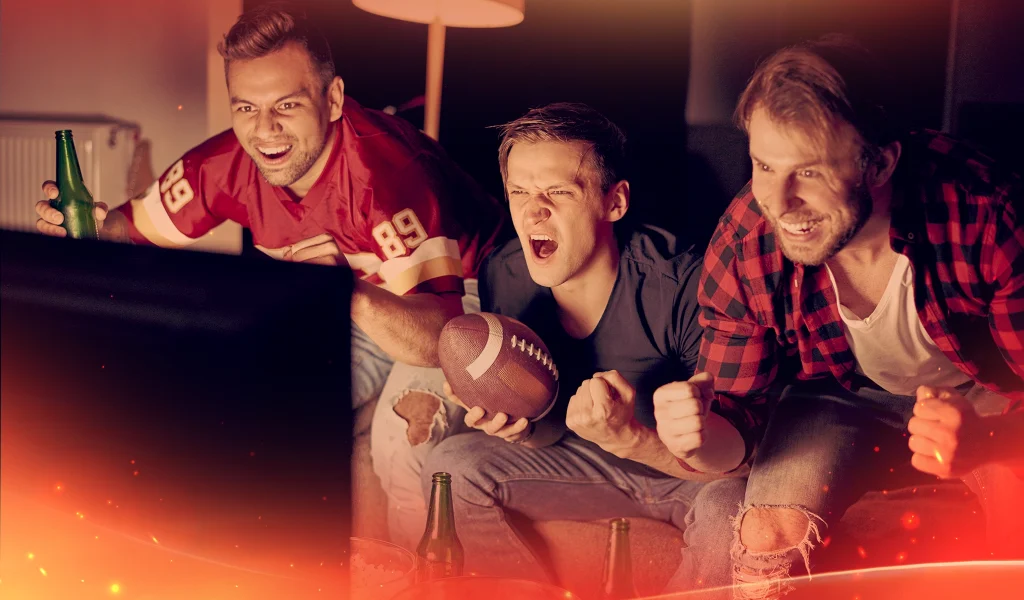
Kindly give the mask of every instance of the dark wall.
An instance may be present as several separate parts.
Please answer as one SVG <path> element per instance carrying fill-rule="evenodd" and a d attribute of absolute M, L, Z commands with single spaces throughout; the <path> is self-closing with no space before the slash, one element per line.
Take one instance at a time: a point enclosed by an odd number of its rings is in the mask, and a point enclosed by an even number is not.
<path fill-rule="evenodd" d="M 698 242 L 705 238 L 731 197 L 750 175 L 744 137 L 727 122 L 733 105 L 758 60 L 779 47 L 830 32 L 852 33 L 883 57 L 894 100 L 891 108 L 915 127 L 942 127 L 951 0 L 771 0 L 528 0 L 523 24 L 503 29 L 447 29 L 440 140 L 454 158 L 496 196 L 502 195 L 496 158 L 497 136 L 489 127 L 513 119 L 531 107 L 555 101 L 581 101 L 592 105 L 622 126 L 630 140 L 634 209 L 645 219 L 693 235 Z M 305 0 L 299 3 L 320 21 L 331 42 L 348 93 L 368 107 L 397 106 L 424 93 L 427 26 L 375 16 L 354 7 L 348 0 Z M 402 114 L 421 126 L 422 108 Z M 247 8 L 267 0 L 246 0 Z"/>
<path fill-rule="evenodd" d="M 585 101 L 608 116 L 627 132 L 634 161 L 631 177 L 636 210 L 649 216 L 660 205 L 668 211 L 683 193 L 678 184 L 684 175 L 685 139 L 685 114 L 689 40 L 689 2 L 678 0 L 643 0 L 643 10 L 632 9 L 633 3 L 586 0 L 527 1 L 526 20 L 515 27 L 496 29 L 447 29 L 440 140 L 451 155 L 493 194 L 501 196 L 501 183 L 496 160 L 498 136 L 488 127 L 514 119 L 531 107 L 558 101 Z M 301 4 L 322 22 L 334 49 L 338 71 L 346 83 L 346 91 L 364 105 L 379 108 L 403 103 L 424 92 L 427 26 L 379 17 L 357 9 L 348 0 L 307 0 Z M 410 120 L 422 125 L 422 110 L 409 112 Z M 263 3 L 259 0 L 246 0 L 246 8 Z"/>

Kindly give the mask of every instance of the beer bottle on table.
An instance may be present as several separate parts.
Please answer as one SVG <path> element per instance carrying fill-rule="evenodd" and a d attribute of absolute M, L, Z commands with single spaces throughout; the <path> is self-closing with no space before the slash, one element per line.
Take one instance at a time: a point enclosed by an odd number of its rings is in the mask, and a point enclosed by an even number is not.
<path fill-rule="evenodd" d="M 416 548 L 417 562 L 417 582 L 462 575 L 464 561 L 463 548 L 456 534 L 453 503 L 451 489 L 451 474 L 440 472 L 433 474 L 428 516 L 424 533 Z"/>
<path fill-rule="evenodd" d="M 634 598 L 639 596 L 635 586 L 632 573 L 629 543 L 629 521 L 623 518 L 612 520 L 610 524 L 610 533 L 606 556 L 601 596 L 602 600 L 620 600 Z"/>
<path fill-rule="evenodd" d="M 57 172 L 56 177 L 59 194 L 57 199 L 50 201 L 51 206 L 61 212 L 64 217 L 62 227 L 66 230 L 68 237 L 79 239 L 98 239 L 99 235 L 94 213 L 94 201 L 83 181 L 82 174 L 75 148 L 71 130 L 60 130 L 55 133 L 56 137 Z"/>

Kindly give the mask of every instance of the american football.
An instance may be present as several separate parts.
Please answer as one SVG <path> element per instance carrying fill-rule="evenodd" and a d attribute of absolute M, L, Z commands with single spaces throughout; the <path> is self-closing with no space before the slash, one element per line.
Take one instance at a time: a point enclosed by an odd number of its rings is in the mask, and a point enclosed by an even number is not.
<path fill-rule="evenodd" d="M 454 394 L 468 407 L 478 406 L 484 409 L 486 418 L 501 412 L 508 414 L 510 424 L 523 417 L 535 422 L 549 411 L 557 396 L 559 374 L 546 346 L 536 333 L 520 321 L 493 313 L 474 313 L 459 316 L 449 321 L 441 332 L 438 349 L 441 368 Z"/>

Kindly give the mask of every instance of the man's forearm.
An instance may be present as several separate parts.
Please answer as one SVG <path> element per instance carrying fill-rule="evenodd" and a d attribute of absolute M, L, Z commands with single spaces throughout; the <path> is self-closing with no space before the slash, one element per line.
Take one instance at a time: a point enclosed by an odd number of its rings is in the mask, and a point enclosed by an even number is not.
<path fill-rule="evenodd" d="M 671 453 L 658 436 L 656 431 L 639 424 L 635 423 L 628 441 L 613 445 L 605 445 L 603 449 L 621 458 L 644 464 L 679 479 L 697 481 L 709 481 L 725 477 L 724 472 L 705 471 L 688 461 L 698 472 L 691 471 L 682 467 L 675 456 Z M 742 476 L 743 472 L 735 472 L 727 476 Z"/>
<path fill-rule="evenodd" d="M 122 211 L 114 209 L 108 212 L 102 227 L 99 232 L 99 236 L 101 240 L 123 243 L 131 243 L 129 231 L 128 218 Z"/>
<path fill-rule="evenodd" d="M 450 318 L 462 313 L 461 299 L 453 294 L 449 297 L 443 297 L 432 294 L 420 294 L 409 296 L 400 296 L 362 280 L 356 280 L 353 292 L 351 312 L 353 321 L 358 326 L 391 357 L 398 361 L 417 366 L 438 367 L 437 344 L 441 330 Z"/>
<path fill-rule="evenodd" d="M 690 456 L 684 459 L 686 463 L 700 472 L 724 474 L 733 471 L 739 467 L 746 453 L 745 441 L 739 431 L 728 421 L 720 415 L 714 412 L 709 412 L 704 425 L 704 444 Z"/>

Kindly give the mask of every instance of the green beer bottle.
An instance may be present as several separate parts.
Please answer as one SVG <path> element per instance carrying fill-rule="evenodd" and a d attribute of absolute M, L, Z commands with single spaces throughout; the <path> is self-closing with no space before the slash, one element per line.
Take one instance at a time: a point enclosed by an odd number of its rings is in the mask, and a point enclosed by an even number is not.
<path fill-rule="evenodd" d="M 464 562 L 463 548 L 456 534 L 453 503 L 451 491 L 451 474 L 441 472 L 433 474 L 429 510 L 425 531 L 416 548 L 417 562 L 417 582 L 462 575 Z"/>
<path fill-rule="evenodd" d="M 58 198 L 50 201 L 51 206 L 61 212 L 64 217 L 62 226 L 67 232 L 68 237 L 79 239 L 98 239 L 99 235 L 94 213 L 94 200 L 83 182 L 81 170 L 75 148 L 71 130 L 61 130 L 56 132 L 57 176 Z"/>
<path fill-rule="evenodd" d="M 629 521 L 623 518 L 612 520 L 610 524 L 610 534 L 606 556 L 601 596 L 602 600 L 621 600 L 635 598 L 639 596 L 635 586 L 632 573 L 629 543 Z"/>

